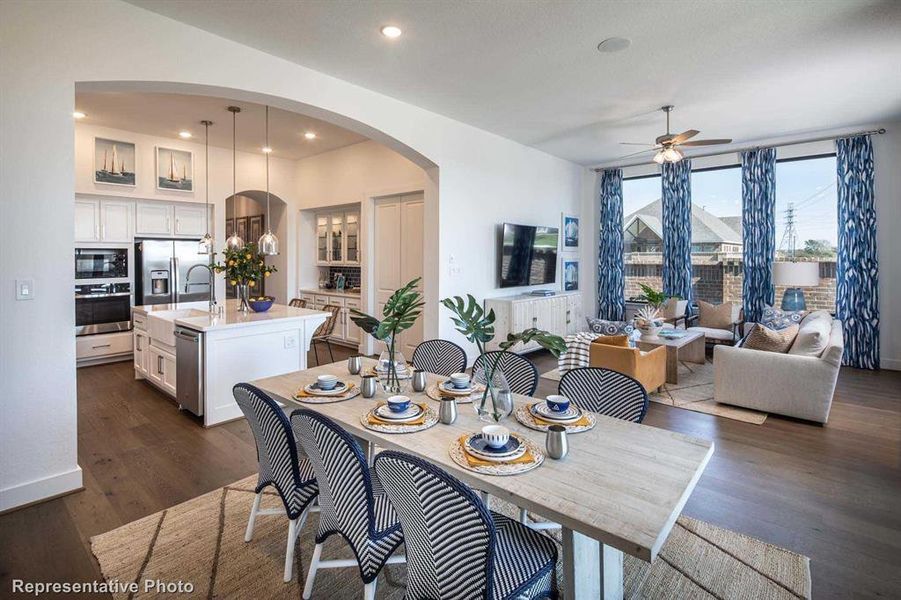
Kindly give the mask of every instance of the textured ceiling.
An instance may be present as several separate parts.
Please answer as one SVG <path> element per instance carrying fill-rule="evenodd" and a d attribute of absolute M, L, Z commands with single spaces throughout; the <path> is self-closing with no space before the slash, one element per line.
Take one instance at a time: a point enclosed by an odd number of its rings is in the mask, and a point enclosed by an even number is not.
<path fill-rule="evenodd" d="M 703 137 L 730 137 L 740 141 L 859 125 L 901 117 L 901 0 L 857 0 L 579 1 L 493 0 L 489 2 L 351 1 L 186 2 L 181 0 L 128 0 L 134 4 L 284 58 L 583 164 L 606 163 L 635 149 L 618 145 L 620 141 L 649 142 L 664 130 L 662 114 L 653 112 L 663 104 L 675 104 L 673 130 L 700 129 Z M 603 54 L 595 50 L 599 41 L 612 36 L 630 37 L 633 46 L 621 53 Z M 403 37 L 386 41 L 377 30 L 389 21 L 403 27 Z"/>

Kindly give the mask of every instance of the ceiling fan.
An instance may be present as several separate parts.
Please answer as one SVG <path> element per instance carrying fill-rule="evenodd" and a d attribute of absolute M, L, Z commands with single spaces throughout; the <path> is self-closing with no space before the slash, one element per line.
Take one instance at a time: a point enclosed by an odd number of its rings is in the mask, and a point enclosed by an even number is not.
<path fill-rule="evenodd" d="M 644 150 L 621 157 L 626 158 L 650 152 L 657 152 L 653 158 L 654 162 L 661 164 L 665 162 L 674 163 L 681 161 L 685 156 L 679 148 L 706 146 L 732 143 L 732 139 L 711 139 L 688 141 L 700 132 L 692 129 L 677 134 L 670 133 L 670 113 L 674 110 L 674 105 L 667 105 L 660 108 L 666 115 L 666 133 L 656 138 L 655 144 L 621 142 L 622 145 L 632 145 L 651 146 Z"/>

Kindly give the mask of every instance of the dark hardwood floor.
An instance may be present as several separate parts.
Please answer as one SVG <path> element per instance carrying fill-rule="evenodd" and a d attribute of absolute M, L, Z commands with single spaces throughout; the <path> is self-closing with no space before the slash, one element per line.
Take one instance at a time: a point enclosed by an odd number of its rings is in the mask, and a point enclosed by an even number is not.
<path fill-rule="evenodd" d="M 714 440 L 717 449 L 684 513 L 810 556 L 815 598 L 901 598 L 901 373 L 842 370 L 829 424 L 824 427 L 772 416 L 761 427 L 652 403 L 645 423 Z M 204 430 L 197 419 L 177 410 L 172 400 L 134 378 L 130 362 L 78 369 L 79 462 L 83 469 L 86 490 L 0 516 L 0 597 L 10 597 L 12 578 L 30 581 L 84 581 L 102 578 L 89 546 L 90 537 L 255 473 L 255 453 L 251 432 L 243 420 Z M 532 354 L 543 373 L 556 365 L 548 354 Z M 538 394 L 553 393 L 556 384 L 542 379 Z M 335 358 L 344 359 L 348 352 L 336 348 Z"/>

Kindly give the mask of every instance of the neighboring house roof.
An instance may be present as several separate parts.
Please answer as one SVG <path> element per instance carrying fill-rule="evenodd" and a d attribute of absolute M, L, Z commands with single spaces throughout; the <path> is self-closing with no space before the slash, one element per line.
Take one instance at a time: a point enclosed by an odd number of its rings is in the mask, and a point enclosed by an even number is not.
<path fill-rule="evenodd" d="M 742 239 L 742 218 L 739 214 L 739 216 L 735 216 L 721 217 L 720 220 L 734 232 L 735 232 L 738 237 L 738 239 Z"/>
<path fill-rule="evenodd" d="M 741 217 L 731 217 L 719 218 L 692 203 L 692 243 L 729 243 L 742 244 L 742 236 L 729 223 L 738 223 L 739 230 Z M 624 228 L 629 227 L 634 219 L 638 218 L 653 231 L 662 238 L 662 199 L 658 199 L 625 217 L 624 222 Z"/>

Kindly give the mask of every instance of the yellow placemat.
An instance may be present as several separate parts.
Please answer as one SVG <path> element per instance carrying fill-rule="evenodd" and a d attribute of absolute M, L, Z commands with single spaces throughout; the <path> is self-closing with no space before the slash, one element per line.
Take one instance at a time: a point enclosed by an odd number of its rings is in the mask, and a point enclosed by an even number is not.
<path fill-rule="evenodd" d="M 352 392 L 356 384 L 349 382 L 345 391 L 339 394 L 309 394 L 303 387 L 297 390 L 294 395 L 296 397 L 319 398 L 340 398 Z"/>
<path fill-rule="evenodd" d="M 466 442 L 469 436 L 465 434 L 459 438 L 459 442 L 463 450 L 463 455 L 471 467 L 484 466 L 495 466 L 505 464 L 521 464 L 534 462 L 534 458 L 532 454 L 527 448 L 524 454 L 517 458 L 509 461 L 491 461 L 478 458 L 466 451 Z"/>

